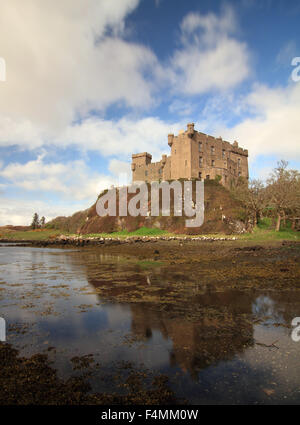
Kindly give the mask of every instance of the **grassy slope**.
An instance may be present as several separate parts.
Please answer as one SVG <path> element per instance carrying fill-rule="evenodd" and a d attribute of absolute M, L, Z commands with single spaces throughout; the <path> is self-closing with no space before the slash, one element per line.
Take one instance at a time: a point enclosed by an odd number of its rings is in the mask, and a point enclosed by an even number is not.
<path fill-rule="evenodd" d="M 47 240 L 55 237 L 61 234 L 62 233 L 61 231 L 53 230 L 33 231 L 35 230 L 23 231 L 12 231 L 6 232 L 5 230 L 1 229 L 0 235 L 0 239 L 19 240 Z"/>
<path fill-rule="evenodd" d="M 123 228 L 129 232 L 137 232 L 139 228 L 158 228 L 169 233 L 183 234 L 196 234 L 225 233 L 230 234 L 235 230 L 232 224 L 241 220 L 242 204 L 232 197 L 232 194 L 221 185 L 213 180 L 205 182 L 204 200 L 205 204 L 205 213 L 204 224 L 200 229 L 186 227 L 186 216 L 178 217 L 174 216 L 171 207 L 171 215 L 167 217 L 161 215 L 158 217 L 134 217 L 130 216 L 122 217 L 99 217 L 96 210 L 96 204 L 93 205 L 88 212 L 86 220 L 80 230 L 81 234 L 95 234 L 108 233 L 110 234 L 120 232 Z M 171 190 L 170 199 L 172 207 L 174 204 L 174 194 Z M 195 185 L 193 185 L 193 197 L 195 200 Z M 134 195 L 128 196 L 128 205 L 131 199 Z M 222 221 L 222 214 L 226 219 Z M 149 185 L 148 190 L 152 191 Z M 148 207 L 150 208 L 151 200 Z"/>

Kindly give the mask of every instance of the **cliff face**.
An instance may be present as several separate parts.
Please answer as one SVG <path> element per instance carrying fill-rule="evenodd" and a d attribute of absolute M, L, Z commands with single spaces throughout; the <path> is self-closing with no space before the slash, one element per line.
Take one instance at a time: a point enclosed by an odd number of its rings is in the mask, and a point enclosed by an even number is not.
<path fill-rule="evenodd" d="M 174 217 L 171 212 L 171 217 L 133 217 L 129 216 L 125 217 L 99 217 L 96 210 L 96 203 L 88 210 L 74 214 L 72 217 L 59 217 L 47 224 L 49 227 L 68 232 L 85 234 L 98 233 L 110 233 L 123 230 L 134 231 L 142 227 L 159 228 L 173 233 L 182 234 L 236 233 L 245 231 L 245 224 L 241 219 L 243 212 L 241 204 L 233 198 L 230 192 L 217 182 L 208 180 L 205 184 L 205 215 L 204 224 L 198 228 L 190 228 L 185 226 L 185 221 L 188 217 Z M 171 207 L 173 204 L 173 191 L 171 191 Z M 135 195 L 128 195 L 128 202 Z M 149 208 L 151 204 L 149 201 Z"/>

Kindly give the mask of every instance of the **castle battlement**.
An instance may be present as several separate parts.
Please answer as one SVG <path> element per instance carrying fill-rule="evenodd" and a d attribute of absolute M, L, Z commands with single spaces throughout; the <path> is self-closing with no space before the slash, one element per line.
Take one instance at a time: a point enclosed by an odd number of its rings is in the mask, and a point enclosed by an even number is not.
<path fill-rule="evenodd" d="M 162 155 L 162 159 L 158 162 L 152 163 L 152 155 L 146 152 L 132 155 L 132 175 L 133 181 L 144 181 L 148 182 L 161 180 L 196 179 L 214 179 L 219 176 L 221 183 L 225 186 L 230 186 L 231 182 L 241 177 L 248 179 L 248 150 L 241 148 L 236 140 L 232 143 L 224 140 L 220 137 L 218 138 L 196 131 L 193 123 L 188 123 L 186 131 L 181 131 L 176 137 L 173 133 L 168 135 L 168 144 L 171 149 L 171 156 Z"/>

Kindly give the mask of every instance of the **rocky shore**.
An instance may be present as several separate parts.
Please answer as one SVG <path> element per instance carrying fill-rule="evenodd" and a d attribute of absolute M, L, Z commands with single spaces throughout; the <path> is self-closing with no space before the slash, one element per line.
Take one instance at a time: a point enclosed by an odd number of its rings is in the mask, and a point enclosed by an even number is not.
<path fill-rule="evenodd" d="M 68 245 L 73 246 L 87 246 L 110 245 L 132 244 L 139 243 L 151 243 L 167 241 L 192 242 L 196 242 L 203 241 L 208 242 L 231 241 L 235 241 L 239 239 L 235 237 L 224 237 L 202 236 L 193 237 L 189 236 L 131 236 L 126 238 L 110 237 L 94 237 L 72 236 L 61 235 L 58 238 L 45 240 L 22 240 L 0 239 L 0 243 L 11 244 L 26 245 L 37 246 L 39 247 Z"/>

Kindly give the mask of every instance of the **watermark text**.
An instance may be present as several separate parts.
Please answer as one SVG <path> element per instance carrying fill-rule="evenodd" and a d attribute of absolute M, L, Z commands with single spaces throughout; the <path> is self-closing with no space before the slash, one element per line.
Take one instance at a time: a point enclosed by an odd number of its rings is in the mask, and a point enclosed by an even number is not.
<path fill-rule="evenodd" d="M 0 57 L 0 82 L 5 82 L 6 80 L 6 63 L 4 59 L 5 58 Z"/>
<path fill-rule="evenodd" d="M 292 72 L 291 77 L 294 82 L 299 82 L 300 80 L 300 57 L 295 57 L 292 59 L 291 66 L 295 67 L 295 68 Z"/>
<path fill-rule="evenodd" d="M 172 192 L 174 201 L 172 210 L 175 217 L 183 216 L 183 210 L 186 217 L 190 217 L 185 222 L 186 227 L 201 227 L 204 221 L 204 181 L 193 181 L 187 180 L 183 182 L 178 181 L 166 182 L 168 181 L 159 182 L 155 181 L 150 184 L 150 191 L 146 182 L 134 182 L 129 187 L 125 186 L 118 189 L 114 187 L 110 189 L 98 199 L 96 206 L 97 214 L 102 217 L 109 216 L 114 217 L 118 215 L 125 218 L 128 214 L 133 217 L 142 216 L 146 217 L 171 216 L 171 190 Z M 151 206 L 150 208 L 149 195 L 151 194 Z M 195 184 L 195 189 L 193 192 L 193 184 Z"/>
<path fill-rule="evenodd" d="M 300 317 L 297 317 L 292 320 L 292 327 L 294 328 L 292 332 L 291 337 L 294 342 L 300 342 Z"/>
<path fill-rule="evenodd" d="M 5 342 L 6 340 L 6 323 L 5 319 L 4 319 L 0 317 L 0 342 Z"/>

